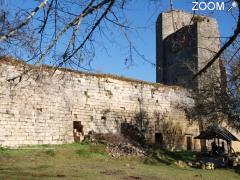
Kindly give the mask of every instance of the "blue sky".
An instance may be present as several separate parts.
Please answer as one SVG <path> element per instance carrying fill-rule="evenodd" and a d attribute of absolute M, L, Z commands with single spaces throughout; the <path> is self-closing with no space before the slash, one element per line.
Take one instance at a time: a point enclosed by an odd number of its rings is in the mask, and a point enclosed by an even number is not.
<path fill-rule="evenodd" d="M 100 37 L 95 37 L 100 43 L 104 44 L 105 49 L 101 46 L 95 46 L 96 52 L 94 60 L 91 65 L 93 69 L 97 69 L 97 72 L 115 74 L 136 79 L 144 80 L 146 81 L 155 82 L 155 67 L 145 61 L 137 55 L 133 56 L 134 62 L 132 65 L 126 65 L 124 61 L 128 53 L 127 43 L 125 39 L 121 36 L 116 35 L 111 37 L 116 43 L 112 43 L 105 39 L 101 39 Z M 159 3 L 153 3 L 149 0 L 133 0 L 127 5 L 127 9 L 125 12 L 129 23 L 133 30 L 129 32 L 129 37 L 133 44 L 142 55 L 151 62 L 155 63 L 156 52 L 155 41 L 156 37 L 155 26 L 155 22 L 158 16 L 161 12 L 166 11 L 170 9 L 169 2 L 168 0 L 163 0 Z M 197 14 L 203 14 L 214 17 L 216 18 L 219 24 L 220 32 L 222 37 L 229 36 L 232 34 L 235 23 L 234 19 L 231 14 L 231 13 L 226 10 L 224 11 L 197 11 Z M 173 0 L 174 4 L 174 9 L 178 9 L 186 11 L 191 12 L 193 5 L 192 0 Z M 15 6 L 27 6 L 31 7 L 33 1 L 31 0 L 21 1 L 23 0 L 13 0 Z M 218 2 L 222 2 L 225 0 L 218 0 Z M 211 0 L 216 2 L 216 0 Z"/>
<path fill-rule="evenodd" d="M 154 4 L 151 5 L 147 0 L 135 0 L 129 5 L 130 9 L 127 13 L 127 15 L 133 27 L 138 27 L 147 26 L 147 29 L 137 29 L 136 32 L 129 34 L 131 35 L 131 39 L 138 50 L 149 60 L 155 63 L 156 52 L 155 41 L 156 36 L 155 33 L 155 22 L 159 13 L 164 11 L 169 10 L 169 6 L 168 1 L 164 0 L 158 7 Z M 126 50 L 116 47 L 111 47 L 110 54 L 108 55 L 100 50 L 97 51 L 95 60 L 93 64 L 94 68 L 101 71 L 101 72 L 121 75 L 124 76 L 147 81 L 155 82 L 155 67 L 148 63 L 147 63 L 138 56 L 134 56 L 134 64 L 128 68 L 124 63 L 124 59 L 126 54 Z M 230 36 L 234 27 L 234 20 L 230 13 L 229 14 L 226 9 L 225 11 L 206 11 L 196 12 L 199 14 L 203 14 L 211 16 L 216 18 L 219 24 L 220 32 L 222 37 Z M 191 0 L 174 0 L 174 8 L 184 10 L 190 12 L 192 11 L 192 7 L 193 5 Z M 117 39 L 117 41 L 125 42 L 123 39 Z"/>

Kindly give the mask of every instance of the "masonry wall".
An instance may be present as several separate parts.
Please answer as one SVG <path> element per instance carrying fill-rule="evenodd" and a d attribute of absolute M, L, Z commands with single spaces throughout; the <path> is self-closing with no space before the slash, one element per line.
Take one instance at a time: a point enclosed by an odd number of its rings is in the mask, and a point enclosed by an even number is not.
<path fill-rule="evenodd" d="M 192 78 L 198 65 L 197 50 L 197 24 L 192 25 L 183 27 L 174 33 L 170 35 L 164 39 L 164 54 L 163 73 L 164 71 L 163 82 L 164 84 L 173 85 L 177 85 L 182 86 L 186 88 L 196 89 L 198 87 L 196 78 L 194 81 Z"/>
<path fill-rule="evenodd" d="M 173 11 L 161 13 L 158 18 L 156 25 L 156 78 L 157 82 L 170 85 L 178 85 L 193 89 L 203 89 L 208 87 L 209 78 L 214 84 L 220 77 L 220 72 L 219 61 L 218 59 L 210 69 L 202 76 L 192 80 L 194 74 L 201 70 L 214 56 L 220 48 L 220 42 L 219 35 L 218 25 L 216 19 L 203 16 L 192 16 L 194 14 L 175 10 Z"/>
<path fill-rule="evenodd" d="M 156 82 L 163 83 L 164 83 L 164 77 L 165 75 L 163 71 L 164 71 L 164 63 L 166 62 L 164 50 L 164 41 L 169 35 L 173 34 L 177 31 L 184 27 L 192 24 L 191 17 L 192 19 L 192 14 L 185 12 L 181 11 L 177 11 L 173 10 L 175 11 L 164 12 L 160 14 L 157 20 L 156 25 L 156 64 L 157 62 L 156 71 Z"/>
<path fill-rule="evenodd" d="M 163 134 L 163 139 L 167 147 L 174 149 L 186 149 L 186 136 L 192 137 L 198 134 L 198 126 L 189 123 L 182 108 L 181 107 L 193 105 L 193 101 L 186 90 L 178 87 L 155 84 L 108 75 L 82 73 L 68 70 L 57 70 L 53 75 L 53 69 L 49 67 L 45 67 L 40 69 L 33 66 L 31 71 L 20 78 L 17 76 L 30 67 L 26 64 L 7 58 L 1 58 L 0 64 L 0 145 L 13 147 L 17 146 L 43 144 L 55 144 L 70 143 L 74 141 L 73 134 L 73 121 L 81 121 L 85 135 L 90 131 L 94 131 L 98 133 L 120 133 L 121 123 L 126 122 L 133 124 L 141 124 L 149 143 L 155 143 L 155 133 L 159 132 Z M 198 141 L 192 140 L 193 149 L 198 149 Z M 171 132 L 173 128 L 168 127 L 174 125 L 177 135 Z"/>

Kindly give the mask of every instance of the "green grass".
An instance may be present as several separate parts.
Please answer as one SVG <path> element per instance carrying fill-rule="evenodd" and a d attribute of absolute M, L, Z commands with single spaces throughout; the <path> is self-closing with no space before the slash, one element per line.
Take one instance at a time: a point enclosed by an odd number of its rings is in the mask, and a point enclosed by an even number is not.
<path fill-rule="evenodd" d="M 47 150 L 46 149 L 45 153 L 50 156 L 53 157 L 56 155 L 55 151 L 51 149 Z"/>
<path fill-rule="evenodd" d="M 91 145 L 84 145 L 80 146 L 76 152 L 80 157 L 102 157 L 107 156 L 106 148 L 105 146 L 101 144 L 95 145 L 89 144 Z"/>
<path fill-rule="evenodd" d="M 1 148 L 0 151 L 0 179 L 60 179 L 58 178 L 67 179 L 92 179 L 96 180 L 101 179 L 105 180 L 120 179 L 154 179 L 169 180 L 174 179 L 178 180 L 185 179 L 221 179 L 225 180 L 238 179 L 240 178 L 240 171 L 219 169 L 211 171 L 189 168 L 180 168 L 172 163 L 176 160 L 190 160 L 195 158 L 195 153 L 179 152 L 174 153 L 160 150 L 156 150 L 154 157 L 151 157 L 142 159 L 127 157 L 129 158 L 113 159 L 105 152 L 105 145 L 98 145 L 88 144 L 84 144 L 74 144 L 50 146 L 36 146 L 32 149 L 27 148 L 14 150 Z"/>

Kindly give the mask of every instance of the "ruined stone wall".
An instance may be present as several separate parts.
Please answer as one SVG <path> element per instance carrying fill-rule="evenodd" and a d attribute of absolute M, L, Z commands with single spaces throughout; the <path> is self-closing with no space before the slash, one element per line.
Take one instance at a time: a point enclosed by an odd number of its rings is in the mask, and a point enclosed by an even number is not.
<path fill-rule="evenodd" d="M 7 58 L 0 60 L 0 146 L 8 146 L 12 147 L 25 145 L 70 143 L 74 141 L 73 134 L 73 121 L 81 121 L 85 135 L 90 131 L 102 133 L 120 133 L 121 122 L 127 122 L 139 125 L 145 133 L 148 140 L 151 144 L 155 142 L 155 132 L 159 132 L 163 133 L 163 138 L 165 142 L 171 141 L 171 145 L 167 144 L 165 145 L 172 148 L 186 149 L 186 136 L 194 136 L 198 134 L 198 128 L 194 124 L 190 125 L 181 107 L 193 105 L 193 101 L 186 90 L 178 87 L 165 86 L 160 84 L 154 84 L 115 76 L 77 72 L 64 69 L 58 70 L 53 74 L 53 69 L 50 67 L 37 68 L 35 67 L 21 78 L 17 76 L 22 73 L 24 69 L 28 69 L 29 65 Z M 193 150 L 198 148 L 197 141 L 192 140 Z M 169 125 L 173 125 L 177 130 L 173 132 Z M 175 132 L 181 135 L 176 138 Z"/>

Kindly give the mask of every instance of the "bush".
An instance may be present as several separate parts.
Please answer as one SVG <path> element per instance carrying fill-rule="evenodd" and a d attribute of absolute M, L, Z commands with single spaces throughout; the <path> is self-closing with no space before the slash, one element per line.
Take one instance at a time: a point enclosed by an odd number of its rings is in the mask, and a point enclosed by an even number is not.
<path fill-rule="evenodd" d="M 8 155 L 9 153 L 8 149 L 9 150 L 10 149 L 6 148 L 0 146 L 0 155 Z"/>
<path fill-rule="evenodd" d="M 1 152 L 5 151 L 9 150 L 8 149 L 0 146 L 0 150 Z"/>

